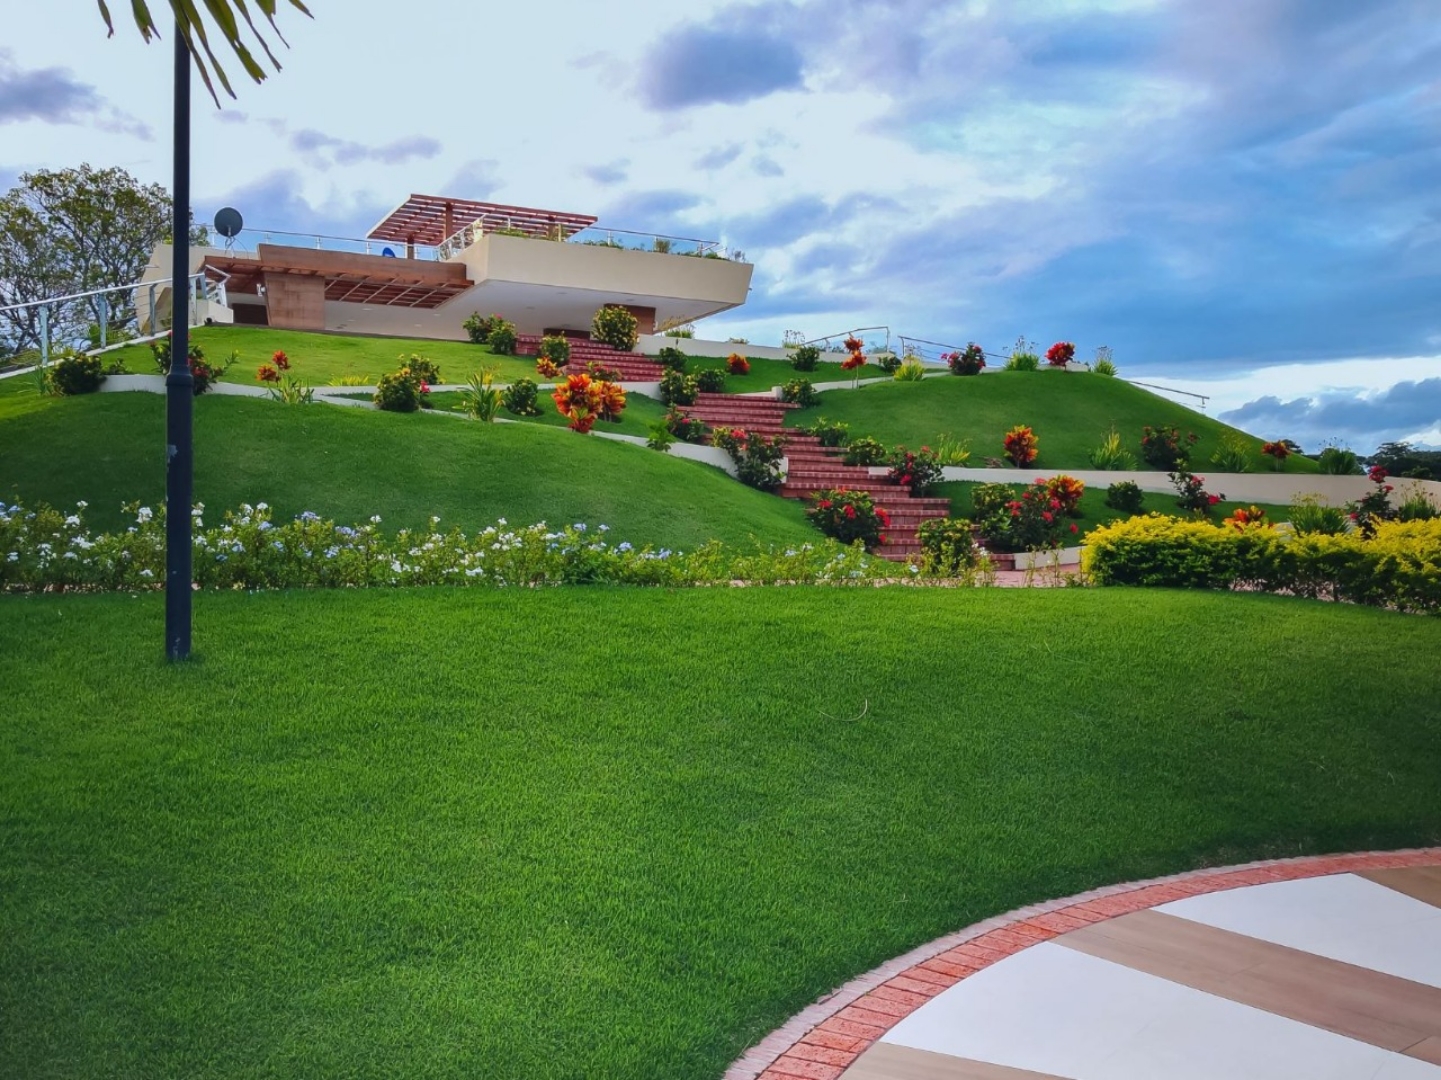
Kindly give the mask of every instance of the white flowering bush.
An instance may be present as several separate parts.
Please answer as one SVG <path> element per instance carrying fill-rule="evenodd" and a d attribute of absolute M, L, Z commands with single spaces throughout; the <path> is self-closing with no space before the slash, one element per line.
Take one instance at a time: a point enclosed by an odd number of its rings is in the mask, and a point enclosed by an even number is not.
<path fill-rule="evenodd" d="M 848 583 L 886 576 L 888 564 L 830 541 L 742 553 L 713 542 L 689 553 L 609 542 L 607 526 L 579 523 L 555 529 L 543 523 L 512 529 L 504 519 L 476 533 L 439 529 L 439 518 L 431 518 L 429 529 L 382 533 L 379 515 L 356 527 L 340 525 L 308 511 L 289 521 L 276 521 L 270 508 L 263 503 L 224 513 L 222 525 L 205 526 L 203 505 L 192 510 L 194 580 L 199 587 L 245 589 L 435 585 L 533 586 L 590 583 L 683 586 L 739 581 L 753 583 Z M 71 589 L 130 590 L 162 587 L 165 569 L 165 511 L 131 503 L 123 508 L 135 521 L 122 532 L 93 534 L 83 523 L 84 502 L 74 512 L 0 505 L 0 587 L 12 590 Z"/>

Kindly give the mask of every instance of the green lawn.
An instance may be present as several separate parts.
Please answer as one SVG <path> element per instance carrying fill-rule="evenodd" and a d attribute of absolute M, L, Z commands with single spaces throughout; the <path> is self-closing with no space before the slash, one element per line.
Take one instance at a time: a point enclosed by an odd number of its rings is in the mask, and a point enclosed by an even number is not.
<path fill-rule="evenodd" d="M 398 338 L 367 337 L 238 326 L 197 328 L 191 333 L 211 361 L 225 362 L 234 350 L 240 357 L 224 376 L 226 381 L 257 384 L 256 369 L 269 361 L 276 350 L 284 350 L 292 363 L 292 374 L 316 386 L 338 384 L 346 377 L 366 379 L 365 385 L 373 385 L 381 375 L 399 369 L 402 359 L 416 353 L 438 363 L 444 383 L 462 383 L 486 366 L 497 367 L 502 382 L 523 376 L 535 377 L 534 357 L 496 356 L 486 347 L 467 343 Z M 132 346 L 104 358 L 122 358 L 131 373 L 153 374 L 157 371 L 149 345 Z"/>
<path fill-rule="evenodd" d="M 1132 516 L 1128 513 L 1116 510 L 1105 505 L 1106 489 L 1088 486 L 1078 507 L 1080 515 L 1070 520 L 1075 522 L 1083 535 L 1101 526 Z M 951 498 L 953 517 L 969 517 L 973 509 L 971 495 L 978 483 L 967 481 L 938 483 L 932 493 L 937 496 Z M 1274 522 L 1289 520 L 1289 506 L 1266 504 L 1239 503 L 1227 501 L 1219 504 L 1213 510 L 1212 520 L 1218 522 L 1238 508 L 1248 508 L 1254 505 L 1264 510 L 1268 519 Z M 1187 516 L 1176 506 L 1176 497 L 1170 494 L 1147 492 L 1143 494 L 1143 514 L 1152 512 L 1177 516 Z M 1018 494 L 1022 489 L 1020 485 L 1012 487 Z"/>
<path fill-rule="evenodd" d="M 488 425 L 438 416 L 397 414 L 327 405 L 285 406 L 267 400 L 206 395 L 196 401 L 195 497 L 214 512 L 264 500 L 284 516 L 310 510 L 349 524 L 380 514 L 386 528 L 423 525 L 432 513 L 469 531 L 505 517 L 516 526 L 538 522 L 608 524 L 615 540 L 690 550 L 711 538 L 749 545 L 751 536 L 775 544 L 818 539 L 800 504 L 746 488 L 713 468 L 646 449 L 529 424 Z M 65 506 L 88 500 L 87 518 L 104 529 L 122 524 L 119 507 L 124 501 L 160 502 L 164 491 L 164 399 L 156 394 L 128 393 L 57 399 L 15 393 L 0 397 L 0 497 Z M 26 403 L 7 413 L 7 401 Z"/>
<path fill-rule="evenodd" d="M 1131 590 L 607 590 L 576 587 L 538 592 L 392 591 L 198 595 L 195 663 L 173 669 L 160 661 L 161 596 L 0 596 L 0 849 L 0 1072 L 13 1077 L 358 1078 L 495 1076 L 535 1080 L 716 1078 L 747 1045 L 844 980 L 933 937 L 1016 906 L 1113 882 L 1260 857 L 1441 842 L 1441 668 L 1441 621 L 1272 597 Z"/>
<path fill-rule="evenodd" d="M 750 370 L 746 376 L 728 375 L 725 388 L 726 393 L 752 393 L 766 390 L 798 378 L 808 379 L 813 383 L 836 381 L 850 378 L 849 374 L 840 370 L 839 364 L 821 362 L 813 372 L 796 372 L 788 361 L 752 357 L 748 359 Z M 708 369 L 725 369 L 728 361 L 723 358 L 689 357 L 686 369 L 688 374 Z M 880 375 L 879 369 L 869 368 L 862 375 Z"/>
<path fill-rule="evenodd" d="M 648 437 L 650 425 L 666 416 L 667 407 L 657 400 L 631 391 L 627 396 L 627 404 L 619 422 L 597 421 L 595 430 L 642 437 Z M 541 382 L 536 405 L 541 411 L 538 417 L 518 417 L 502 409 L 499 415 L 502 419 L 566 429 L 569 423 L 558 411 L 550 397 L 554 383 Z M 442 411 L 462 411 L 462 395 L 458 391 L 431 394 L 433 408 Z"/>
<path fill-rule="evenodd" d="M 1004 458 L 1003 437 L 1010 428 L 1020 423 L 1032 427 L 1039 440 L 1038 471 L 1089 468 L 1088 454 L 1114 425 L 1143 469 L 1139 446 L 1142 426 L 1174 425 L 1201 437 L 1192 452 L 1193 469 L 1204 476 L 1216 472 L 1210 458 L 1220 447 L 1223 435 L 1237 430 L 1121 380 L 1091 374 L 1043 371 L 994 373 L 973 377 L 934 378 L 917 383 L 890 382 L 824 393 L 818 413 L 849 424 L 852 437 L 871 436 L 887 444 L 904 444 L 913 448 L 934 443 L 943 435 L 969 442 L 973 462 L 980 466 L 987 457 Z M 1316 472 L 1316 462 L 1294 454 L 1285 464 L 1288 472 Z M 1258 454 L 1262 439 L 1245 436 L 1253 448 L 1252 471 L 1269 470 L 1271 462 Z"/>

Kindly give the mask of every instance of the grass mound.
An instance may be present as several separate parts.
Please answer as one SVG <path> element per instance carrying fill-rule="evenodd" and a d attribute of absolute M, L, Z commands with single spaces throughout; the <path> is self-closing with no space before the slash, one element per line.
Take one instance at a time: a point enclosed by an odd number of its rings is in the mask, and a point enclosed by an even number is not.
<path fill-rule="evenodd" d="M 1126 590 L 566 590 L 482 594 L 435 590 L 197 596 L 197 662 L 173 668 L 160 661 L 161 596 L 0 597 L 0 678 L 9 703 L 0 720 L 0 1058 L 13 1076 L 715 1078 L 745 1046 L 843 980 L 933 937 L 1005 909 L 1111 882 L 1262 856 L 1433 843 L 1441 838 L 1441 670 L 1441 622 L 1278 598 Z"/>
<path fill-rule="evenodd" d="M 1142 426 L 1173 425 L 1200 436 L 1192 452 L 1192 469 L 1203 476 L 1216 472 L 1210 460 L 1228 433 L 1243 437 L 1252 450 L 1252 471 L 1270 471 L 1270 461 L 1259 454 L 1261 440 L 1124 381 L 1087 373 L 1035 372 L 1003 372 L 971 377 L 934 378 L 915 383 L 888 382 L 824 393 L 819 408 L 792 417 L 791 423 L 805 424 L 814 413 L 849 424 L 851 436 L 871 436 L 887 444 L 932 445 L 943 435 L 970 443 L 972 465 L 983 465 L 986 457 L 1004 458 L 1003 436 L 1018 423 L 1032 427 L 1039 439 L 1038 471 L 1089 468 L 1088 454 L 1114 425 L 1141 468 L 1147 468 L 1139 453 Z M 1315 462 L 1295 454 L 1284 463 L 1289 472 L 1316 472 Z"/>
<path fill-rule="evenodd" d="M 748 489 L 713 468 L 637 447 L 528 424 L 489 425 L 436 416 L 393 414 L 328 405 L 285 406 L 266 400 L 206 395 L 195 402 L 195 497 L 216 512 L 246 502 L 267 502 L 283 517 L 310 510 L 345 524 L 381 515 L 386 529 L 421 526 L 433 515 L 470 532 L 505 516 L 512 524 L 584 522 L 611 526 L 613 540 L 690 550 L 711 539 L 749 545 L 751 537 L 777 544 L 817 539 L 799 504 Z M 121 527 L 120 505 L 126 501 L 159 502 L 164 492 L 164 399 L 144 392 L 55 399 L 9 395 L 0 402 L 16 402 L 0 424 L 0 496 L 62 507 L 88 501 L 87 518 L 99 529 Z"/>

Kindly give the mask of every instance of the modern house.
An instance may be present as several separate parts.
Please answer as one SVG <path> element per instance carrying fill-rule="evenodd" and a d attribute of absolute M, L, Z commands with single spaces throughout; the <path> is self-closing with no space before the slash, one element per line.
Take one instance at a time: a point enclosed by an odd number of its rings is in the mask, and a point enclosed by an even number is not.
<path fill-rule="evenodd" d="M 502 314 L 524 335 L 549 332 L 588 333 L 597 308 L 621 304 L 636 315 L 642 335 L 697 320 L 744 304 L 754 268 L 739 256 L 729 257 L 713 242 L 598 228 L 592 216 L 437 196 L 412 195 L 360 240 L 298 236 L 244 231 L 232 247 L 191 249 L 191 272 L 204 275 L 189 297 L 194 321 L 463 341 L 463 321 L 473 312 Z M 158 247 L 144 276 L 137 305 L 142 327 L 169 316 L 170 246 Z"/>

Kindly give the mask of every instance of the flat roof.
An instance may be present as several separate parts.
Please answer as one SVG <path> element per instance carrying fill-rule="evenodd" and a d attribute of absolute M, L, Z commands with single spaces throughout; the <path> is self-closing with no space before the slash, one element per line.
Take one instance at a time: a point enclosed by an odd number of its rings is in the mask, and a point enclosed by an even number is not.
<path fill-rule="evenodd" d="M 596 222 L 595 216 L 432 195 L 411 194 L 408 199 L 393 211 L 366 235 L 370 239 L 435 246 L 441 244 L 457 231 L 477 221 L 483 221 L 486 231 L 503 228 L 515 229 L 532 236 L 545 237 L 558 225 L 565 239 Z"/>

